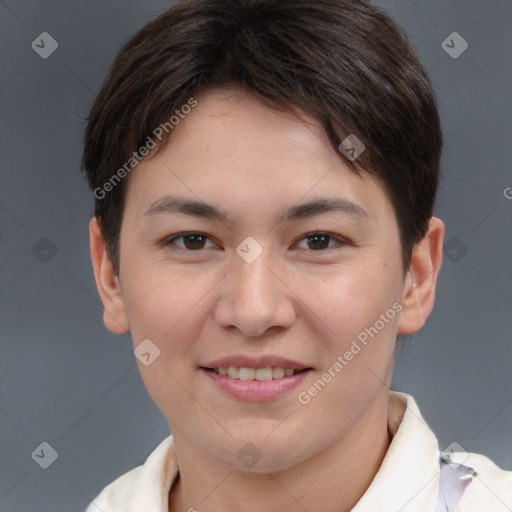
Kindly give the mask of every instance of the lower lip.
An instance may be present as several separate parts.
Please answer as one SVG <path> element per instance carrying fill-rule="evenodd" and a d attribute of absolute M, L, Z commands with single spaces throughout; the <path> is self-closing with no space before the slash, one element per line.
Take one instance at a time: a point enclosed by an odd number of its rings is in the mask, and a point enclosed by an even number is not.
<path fill-rule="evenodd" d="M 230 378 L 202 368 L 199 369 L 218 386 L 223 391 L 229 394 L 238 400 L 252 402 L 263 402 L 275 398 L 284 394 L 299 385 L 312 370 L 306 370 L 297 374 L 267 381 L 260 381 L 254 380 L 244 381 Z"/>

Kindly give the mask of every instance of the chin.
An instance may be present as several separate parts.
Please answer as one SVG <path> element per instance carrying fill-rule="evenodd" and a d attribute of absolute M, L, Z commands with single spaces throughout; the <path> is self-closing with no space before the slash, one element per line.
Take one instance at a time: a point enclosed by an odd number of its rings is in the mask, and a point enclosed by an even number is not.
<path fill-rule="evenodd" d="M 235 469 L 247 472 L 256 473 L 275 473 L 286 470 L 302 461 L 304 457 L 303 450 L 299 453 L 297 449 L 302 443 L 285 436 L 284 437 L 276 436 L 272 440 L 273 434 L 267 435 L 272 430 L 258 430 L 252 436 L 248 435 L 242 438 L 237 436 L 237 440 L 232 440 L 231 446 L 227 449 L 221 450 L 217 455 L 218 459 L 223 463 Z"/>

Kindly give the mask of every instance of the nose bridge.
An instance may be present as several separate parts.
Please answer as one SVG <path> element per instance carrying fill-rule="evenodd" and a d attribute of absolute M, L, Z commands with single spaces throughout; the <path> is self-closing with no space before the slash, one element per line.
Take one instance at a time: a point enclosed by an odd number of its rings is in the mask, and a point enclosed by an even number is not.
<path fill-rule="evenodd" d="M 234 325 L 250 336 L 258 336 L 271 326 L 288 326 L 292 320 L 293 314 L 293 306 L 287 293 L 287 289 L 277 276 L 278 272 L 270 250 L 263 250 L 254 259 L 245 257 L 255 248 L 251 248 L 250 241 L 248 246 L 240 245 L 237 251 L 249 248 L 245 253 L 235 255 L 233 268 L 227 277 L 228 285 L 225 291 L 223 312 L 218 321 L 224 325 Z"/>
<path fill-rule="evenodd" d="M 253 314 L 256 307 L 259 312 L 271 311 L 272 303 L 275 299 L 275 292 L 279 293 L 275 284 L 276 277 L 274 273 L 269 269 L 273 267 L 271 252 L 269 249 L 264 249 L 253 261 L 245 259 L 244 256 L 237 255 L 238 261 L 235 260 L 235 273 L 233 277 L 234 281 L 235 293 L 238 298 L 239 304 L 253 309 Z"/>

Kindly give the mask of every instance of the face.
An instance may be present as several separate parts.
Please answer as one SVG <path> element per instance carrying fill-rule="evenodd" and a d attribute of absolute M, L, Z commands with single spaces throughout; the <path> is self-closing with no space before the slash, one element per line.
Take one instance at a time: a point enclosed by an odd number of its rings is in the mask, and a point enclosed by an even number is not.
<path fill-rule="evenodd" d="M 250 441 L 263 456 L 255 471 L 286 468 L 326 449 L 352 429 L 379 397 L 387 396 L 404 285 L 398 227 L 393 208 L 381 184 L 369 174 L 356 175 L 330 145 L 319 124 L 310 118 L 307 122 L 270 110 L 245 92 L 209 91 L 197 97 L 198 105 L 174 128 L 172 140 L 158 155 L 139 164 L 130 175 L 120 240 L 120 270 L 118 283 L 122 305 L 116 314 L 124 317 L 137 347 L 144 339 L 153 360 L 156 349 L 160 353 L 149 365 L 137 360 L 142 378 L 152 398 L 164 413 L 172 431 L 217 460 L 241 467 L 239 450 Z M 211 209 L 177 211 L 174 199 L 207 203 Z M 337 202 L 337 208 L 329 209 L 319 200 Z M 247 368 L 229 370 L 232 377 L 223 374 L 229 366 Z M 317 203 L 308 208 L 300 208 L 307 203 Z"/>

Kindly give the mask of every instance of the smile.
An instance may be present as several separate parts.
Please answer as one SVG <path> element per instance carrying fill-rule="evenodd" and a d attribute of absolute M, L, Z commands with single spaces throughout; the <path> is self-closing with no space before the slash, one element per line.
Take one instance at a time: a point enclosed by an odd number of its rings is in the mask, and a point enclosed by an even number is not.
<path fill-rule="evenodd" d="M 205 377 L 218 389 L 224 394 L 243 402 L 263 402 L 276 399 L 285 395 L 295 388 L 312 372 L 312 368 L 297 369 L 273 366 L 255 368 L 251 367 L 221 366 L 212 368 L 204 367 L 199 368 Z"/>
<path fill-rule="evenodd" d="M 230 366 L 228 367 L 207 368 L 207 370 L 213 371 L 215 373 L 222 376 L 227 376 L 232 379 L 247 381 L 255 380 L 260 381 L 267 381 L 280 379 L 286 376 L 288 377 L 306 370 L 299 370 L 291 368 L 277 367 L 269 367 L 256 368 L 244 367 Z"/>

